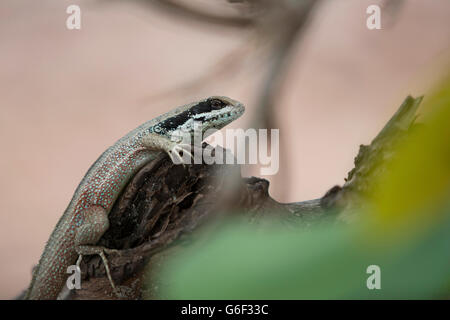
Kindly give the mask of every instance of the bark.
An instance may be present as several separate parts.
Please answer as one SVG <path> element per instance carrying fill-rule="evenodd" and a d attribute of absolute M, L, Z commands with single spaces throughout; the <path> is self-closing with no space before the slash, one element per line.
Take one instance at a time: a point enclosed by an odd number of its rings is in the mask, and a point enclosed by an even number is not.
<path fill-rule="evenodd" d="M 115 283 L 119 286 L 124 299 L 140 299 L 144 297 L 160 298 L 157 280 L 151 283 L 159 267 L 169 255 L 177 254 L 186 244 L 195 240 L 198 233 L 204 226 L 213 225 L 218 227 L 228 218 L 238 216 L 253 224 L 264 223 L 282 223 L 287 226 L 293 224 L 307 227 L 326 221 L 334 220 L 338 223 L 351 220 L 352 214 L 363 202 L 365 194 L 370 191 L 377 176 L 386 169 L 390 158 L 395 157 L 395 146 L 408 136 L 415 118 L 415 114 L 421 98 L 415 99 L 408 97 L 397 112 L 369 146 L 361 146 L 355 161 L 355 167 L 348 175 L 345 185 L 332 187 L 321 199 L 292 203 L 280 203 L 271 198 L 268 192 L 269 181 L 258 178 L 241 178 L 239 165 L 174 165 L 167 156 L 163 154 L 140 170 L 130 182 L 117 201 L 110 215 L 110 228 L 100 240 L 100 245 L 119 250 L 108 255 L 110 270 Z M 98 255 L 84 258 L 81 267 L 83 277 L 82 289 L 69 292 L 64 296 L 68 299 L 116 299 L 106 276 L 104 266 Z M 150 285 L 144 295 L 143 282 L 149 283 L 150 276 Z M 214 152 L 227 152 L 218 146 Z"/>

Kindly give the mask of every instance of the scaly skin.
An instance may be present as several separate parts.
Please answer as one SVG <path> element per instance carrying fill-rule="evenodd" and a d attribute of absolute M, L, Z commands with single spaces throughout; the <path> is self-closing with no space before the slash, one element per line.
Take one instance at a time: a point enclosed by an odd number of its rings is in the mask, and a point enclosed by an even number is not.
<path fill-rule="evenodd" d="M 156 158 L 159 152 L 168 152 L 177 147 L 176 143 L 169 140 L 170 133 L 181 126 L 185 129 L 191 130 L 189 119 L 198 118 L 203 119 L 203 132 L 211 128 L 220 129 L 238 117 L 243 113 L 244 108 L 240 103 L 225 97 L 212 97 L 198 102 L 182 106 L 145 123 L 129 133 L 104 152 L 90 168 L 77 188 L 73 197 L 67 208 L 57 224 L 46 245 L 38 265 L 33 272 L 33 278 L 24 299 L 56 299 L 61 291 L 67 278 L 67 268 L 75 263 L 81 254 L 92 254 L 97 253 L 103 255 L 103 248 L 94 246 L 109 227 L 107 216 L 122 190 L 137 171 L 150 161 Z M 218 114 L 223 115 L 216 119 Z"/>

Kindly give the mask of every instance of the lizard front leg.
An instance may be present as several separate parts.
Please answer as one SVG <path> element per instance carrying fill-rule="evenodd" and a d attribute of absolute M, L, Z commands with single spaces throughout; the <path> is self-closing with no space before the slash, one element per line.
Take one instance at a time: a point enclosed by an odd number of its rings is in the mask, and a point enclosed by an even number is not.
<path fill-rule="evenodd" d="M 79 256 L 76 264 L 79 268 L 83 255 L 89 255 L 98 254 L 101 258 L 105 266 L 106 274 L 115 293 L 118 294 L 118 292 L 110 274 L 108 262 L 104 253 L 105 251 L 109 251 L 111 250 L 101 246 L 94 246 L 99 241 L 101 237 L 109 227 L 109 221 L 107 213 L 103 207 L 95 205 L 88 208 L 84 213 L 84 222 L 79 228 L 75 236 L 75 249 Z"/>
<path fill-rule="evenodd" d="M 144 147 L 150 150 L 163 151 L 167 153 L 171 159 L 173 163 L 178 164 L 184 164 L 188 162 L 184 158 L 184 154 L 186 154 L 193 159 L 193 156 L 189 150 L 187 150 L 191 148 L 191 145 L 186 143 L 179 143 L 175 142 L 164 136 L 158 134 L 150 133 L 142 138 L 142 142 Z"/>

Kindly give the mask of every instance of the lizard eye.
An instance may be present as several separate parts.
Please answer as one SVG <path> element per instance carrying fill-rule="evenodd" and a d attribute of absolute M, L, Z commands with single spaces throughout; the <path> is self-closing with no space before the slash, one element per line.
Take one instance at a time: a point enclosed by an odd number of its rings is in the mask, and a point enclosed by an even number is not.
<path fill-rule="evenodd" d="M 225 104 L 221 101 L 217 99 L 212 99 L 210 103 L 212 110 L 217 110 L 221 109 L 224 105 Z"/>

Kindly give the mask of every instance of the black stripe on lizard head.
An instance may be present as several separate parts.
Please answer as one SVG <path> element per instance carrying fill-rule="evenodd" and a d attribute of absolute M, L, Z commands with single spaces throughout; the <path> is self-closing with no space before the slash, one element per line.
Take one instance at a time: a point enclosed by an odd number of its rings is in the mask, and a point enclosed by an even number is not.
<path fill-rule="evenodd" d="M 229 105 L 225 102 L 217 98 L 211 98 L 197 104 L 193 106 L 189 109 L 177 115 L 167 119 L 161 122 L 153 128 L 154 131 L 160 133 L 165 133 L 170 132 L 175 130 L 185 123 L 191 118 L 195 115 L 210 112 L 214 110 L 219 110 Z M 198 120 L 199 121 L 203 120 L 200 117 Z"/>

